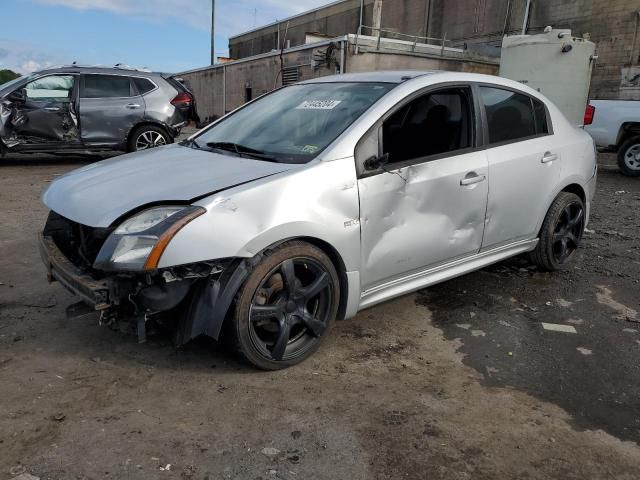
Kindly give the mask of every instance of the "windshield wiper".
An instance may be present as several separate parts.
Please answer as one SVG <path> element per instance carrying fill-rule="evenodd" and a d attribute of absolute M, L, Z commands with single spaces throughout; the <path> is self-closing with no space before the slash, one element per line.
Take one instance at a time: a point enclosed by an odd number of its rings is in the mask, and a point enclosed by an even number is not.
<path fill-rule="evenodd" d="M 209 142 L 205 145 L 210 148 L 219 150 L 230 151 L 240 156 L 244 156 L 274 162 L 278 162 L 278 160 L 262 151 L 258 150 L 232 142 Z"/>

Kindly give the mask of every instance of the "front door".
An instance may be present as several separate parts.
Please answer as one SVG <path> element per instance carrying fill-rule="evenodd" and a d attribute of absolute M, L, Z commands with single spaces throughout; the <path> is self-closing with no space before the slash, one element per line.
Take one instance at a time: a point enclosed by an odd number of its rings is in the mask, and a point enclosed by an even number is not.
<path fill-rule="evenodd" d="M 84 74 L 82 78 L 82 83 L 80 91 L 80 116 L 82 140 L 85 144 L 98 145 L 122 145 L 126 140 L 128 134 L 135 125 L 143 119 L 145 111 L 145 103 L 143 97 L 137 93 L 130 77 L 121 75 L 91 74 Z"/>
<path fill-rule="evenodd" d="M 60 74 L 41 77 L 28 83 L 21 89 L 23 100 L 15 103 L 12 121 L 17 135 L 24 139 L 25 143 L 75 143 L 79 141 L 77 116 L 75 112 L 75 92 L 76 76 Z"/>
<path fill-rule="evenodd" d="M 364 172 L 359 180 L 361 220 L 362 285 L 365 290 L 424 269 L 478 253 L 482 243 L 488 191 L 488 164 L 485 152 L 474 150 L 477 134 L 471 88 L 462 86 L 431 91 L 410 100 L 389 115 L 373 134 L 380 137 L 380 149 L 388 163 L 376 171 Z"/>

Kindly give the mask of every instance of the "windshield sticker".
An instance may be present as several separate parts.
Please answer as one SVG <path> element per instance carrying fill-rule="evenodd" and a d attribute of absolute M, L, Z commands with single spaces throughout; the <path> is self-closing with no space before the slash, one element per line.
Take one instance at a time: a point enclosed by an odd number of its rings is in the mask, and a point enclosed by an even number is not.
<path fill-rule="evenodd" d="M 341 100 L 314 100 L 310 101 L 305 101 L 299 105 L 296 109 L 303 110 L 330 110 L 334 109 L 337 105 L 341 103 Z"/>
<path fill-rule="evenodd" d="M 318 146 L 312 145 L 306 145 L 306 146 L 302 148 L 302 152 L 305 153 L 312 154 L 317 152 L 319 148 Z"/>

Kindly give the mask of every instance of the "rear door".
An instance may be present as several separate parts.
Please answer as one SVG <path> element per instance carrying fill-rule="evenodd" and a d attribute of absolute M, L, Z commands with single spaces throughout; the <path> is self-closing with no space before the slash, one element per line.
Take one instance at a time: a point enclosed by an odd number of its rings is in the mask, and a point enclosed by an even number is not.
<path fill-rule="evenodd" d="M 523 93 L 503 87 L 480 85 L 478 89 L 484 117 L 488 142 L 487 155 L 489 166 L 489 196 L 486 225 L 483 243 L 483 251 L 522 240 L 532 239 L 537 236 L 537 225 L 557 186 L 561 171 L 561 151 L 559 141 L 553 134 L 553 129 L 548 111 L 542 102 Z"/>
<path fill-rule="evenodd" d="M 26 84 L 21 90 L 24 98 L 23 102 L 15 102 L 13 115 L 11 120 L 17 134 L 22 137 L 27 137 L 30 143 L 72 143 L 78 141 L 77 119 L 74 108 L 74 103 L 76 84 L 76 76 L 69 74 L 54 74 L 41 77 Z"/>
<path fill-rule="evenodd" d="M 138 94 L 129 76 L 113 74 L 83 74 L 81 77 L 79 111 L 81 134 L 82 141 L 86 144 L 97 145 L 120 145 L 124 143 L 130 130 L 143 119 L 145 112 L 145 103 L 143 97 Z"/>

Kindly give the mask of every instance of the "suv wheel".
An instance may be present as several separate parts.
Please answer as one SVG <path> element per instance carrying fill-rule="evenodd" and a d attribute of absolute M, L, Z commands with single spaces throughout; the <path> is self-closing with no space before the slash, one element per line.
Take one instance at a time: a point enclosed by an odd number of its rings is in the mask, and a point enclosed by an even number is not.
<path fill-rule="evenodd" d="M 172 139 L 163 128 L 152 125 L 145 125 L 135 129 L 130 136 L 128 143 L 128 151 L 131 152 L 139 151 L 157 147 L 172 143 Z"/>
<path fill-rule="evenodd" d="M 640 176 L 640 136 L 636 136 L 629 139 L 622 144 L 618 152 L 618 166 L 623 174 L 629 176 Z"/>
<path fill-rule="evenodd" d="M 328 333 L 337 313 L 339 302 L 339 279 L 333 263 L 322 250 L 306 242 L 290 241 L 267 253 L 253 270 L 239 292 L 237 297 L 232 329 L 239 349 L 248 361 L 258 368 L 266 370 L 277 370 L 300 363 L 316 351 Z"/>
<path fill-rule="evenodd" d="M 541 268 L 548 271 L 555 271 L 565 269 L 570 263 L 581 241 L 585 226 L 585 209 L 584 202 L 575 193 L 561 192 L 553 202 L 546 216 L 540 233 L 538 245 L 532 253 L 532 260 Z"/>

